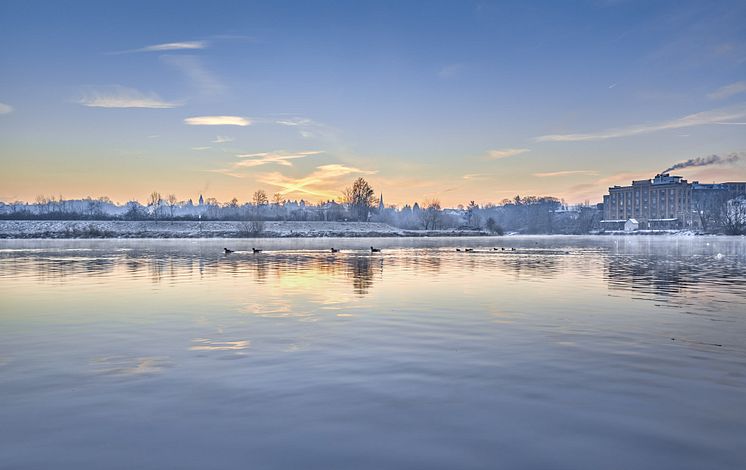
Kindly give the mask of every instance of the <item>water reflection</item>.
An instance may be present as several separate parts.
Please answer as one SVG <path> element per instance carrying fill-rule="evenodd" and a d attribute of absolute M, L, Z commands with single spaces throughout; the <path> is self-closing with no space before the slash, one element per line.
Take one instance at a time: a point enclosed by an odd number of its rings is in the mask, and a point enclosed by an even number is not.
<path fill-rule="evenodd" d="M 139 357 L 135 358 L 129 357 L 102 357 L 94 359 L 91 363 L 92 368 L 96 374 L 119 376 L 131 376 L 150 375 L 160 373 L 164 368 L 169 366 L 169 362 L 167 358 L 157 357 Z"/>
<path fill-rule="evenodd" d="M 734 293 L 746 286 L 746 279 L 742 274 L 746 268 L 744 244 L 735 239 L 661 240 L 653 238 L 547 238 L 502 239 L 503 245 L 512 244 L 506 249 L 493 249 L 494 240 L 475 240 L 477 246 L 474 252 L 456 252 L 453 248 L 464 241 L 445 240 L 433 246 L 418 247 L 410 241 L 375 254 L 350 249 L 332 255 L 313 246 L 303 249 L 287 246 L 257 254 L 239 251 L 226 256 L 212 243 L 201 244 L 115 241 L 93 242 L 45 242 L 42 248 L 29 247 L 30 242 L 3 241 L 0 251 L 0 278 L 15 279 L 31 277 L 40 284 L 60 284 L 85 279 L 89 282 L 111 278 L 147 279 L 157 285 L 165 282 L 171 285 L 225 276 L 247 278 L 258 285 L 282 283 L 283 278 L 303 279 L 306 284 L 321 279 L 348 279 L 353 294 L 360 296 L 368 295 L 378 282 L 383 282 L 387 273 L 410 273 L 431 277 L 459 275 L 487 277 L 494 275 L 510 275 L 515 279 L 534 281 L 556 279 L 569 272 L 599 272 L 611 291 L 627 291 L 639 296 L 685 296 L 689 290 L 716 285 Z M 258 315 L 288 315 L 289 305 L 247 305 L 246 310 Z M 98 245 L 93 248 L 84 247 L 85 243 Z M 423 245 L 433 244 L 432 240 L 426 240 Z M 129 246 L 117 248 L 120 243 Z"/>
<path fill-rule="evenodd" d="M 146 458 L 125 464 L 139 468 L 240 466 L 249 456 L 259 468 L 366 468 L 485 468 L 497 460 L 512 468 L 554 468 L 560 455 L 573 468 L 641 468 L 741 468 L 746 420 L 745 280 L 746 240 L 733 238 L 508 237 L 477 239 L 334 240 L 343 252 L 330 254 L 327 240 L 263 240 L 261 255 L 239 249 L 225 257 L 222 241 L 0 241 L 0 466 L 4 468 L 104 468 L 125 456 Z M 383 247 L 383 253 L 369 253 L 370 244 Z M 456 251 L 455 247 L 474 247 L 472 252 Z"/>

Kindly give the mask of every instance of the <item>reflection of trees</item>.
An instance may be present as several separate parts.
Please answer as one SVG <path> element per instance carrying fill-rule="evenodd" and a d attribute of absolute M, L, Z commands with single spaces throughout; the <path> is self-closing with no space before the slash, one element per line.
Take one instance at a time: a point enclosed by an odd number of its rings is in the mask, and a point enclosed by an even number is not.
<path fill-rule="evenodd" d="M 61 256 L 48 253 L 35 253 L 31 255 L 27 254 L 20 256 L 3 256 L 1 272 L 3 277 L 14 277 L 34 275 L 39 282 L 64 282 L 69 278 L 99 276 L 110 274 L 116 268 L 116 260 L 109 258 L 93 258 L 79 255 L 71 256 Z"/>
<path fill-rule="evenodd" d="M 286 276 L 312 274 L 316 276 L 343 277 L 351 280 L 354 294 L 367 295 L 373 286 L 375 276 L 382 276 L 384 264 L 397 270 L 419 274 L 439 274 L 444 267 L 456 262 L 458 269 L 474 272 L 496 269 L 512 273 L 543 277 L 556 275 L 559 270 L 558 261 L 556 256 L 512 255 L 487 252 L 464 255 L 428 250 L 417 250 L 389 255 L 382 255 L 357 252 L 334 254 L 323 252 L 293 252 L 235 253 L 227 256 L 214 252 L 187 251 L 182 253 L 176 250 L 161 251 L 133 249 L 115 254 L 96 252 L 68 257 L 55 256 L 48 252 L 20 252 L 2 256 L 14 258 L 13 262 L 5 262 L 2 268 L 2 275 L 17 276 L 32 271 L 43 282 L 95 275 L 108 275 L 125 279 L 147 279 L 154 283 L 169 282 L 174 283 L 219 276 L 250 277 L 257 283 L 269 283 Z"/>
<path fill-rule="evenodd" d="M 559 255 L 554 255 L 532 254 L 530 255 L 519 255 L 515 256 L 509 255 L 497 255 L 496 257 L 499 261 L 498 267 L 504 271 L 515 274 L 516 276 L 525 275 L 546 279 L 556 277 L 560 271 L 560 266 L 558 262 Z"/>
<path fill-rule="evenodd" d="M 374 264 L 382 270 L 382 259 L 378 257 L 374 259 L 368 256 L 353 256 L 346 259 L 349 266 L 348 274 L 352 279 L 354 292 L 357 294 L 364 295 L 368 293 L 368 289 L 372 287 L 374 274 L 373 269 Z"/>

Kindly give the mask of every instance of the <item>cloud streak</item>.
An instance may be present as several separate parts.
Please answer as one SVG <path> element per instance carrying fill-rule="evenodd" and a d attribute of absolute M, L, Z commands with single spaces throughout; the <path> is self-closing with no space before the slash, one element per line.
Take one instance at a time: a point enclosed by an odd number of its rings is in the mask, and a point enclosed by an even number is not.
<path fill-rule="evenodd" d="M 242 160 L 233 164 L 233 169 L 248 168 L 270 164 L 276 164 L 282 166 L 293 166 L 292 160 L 304 158 L 323 153 L 322 151 L 309 151 L 290 153 L 283 151 L 276 151 L 272 152 L 268 152 L 248 154 L 240 154 L 236 156 Z"/>
<path fill-rule="evenodd" d="M 712 99 L 723 99 L 742 93 L 746 92 L 746 81 L 738 81 L 724 86 L 713 92 L 708 94 L 707 96 Z"/>
<path fill-rule="evenodd" d="M 551 177 L 559 177 L 577 175 L 597 176 L 598 172 L 594 170 L 566 170 L 562 171 L 534 173 L 533 176 L 542 178 Z"/>
<path fill-rule="evenodd" d="M 297 178 L 286 176 L 278 172 L 267 173 L 259 176 L 259 180 L 263 183 L 280 188 L 279 192 L 284 195 L 293 193 L 309 195 L 329 199 L 335 199 L 339 194 L 339 178 L 352 175 L 368 175 L 375 174 L 376 172 L 362 169 L 341 164 L 329 164 L 319 166 L 312 172 L 305 177 Z"/>
<path fill-rule="evenodd" d="M 89 107 L 112 108 L 140 108 L 161 109 L 174 108 L 182 105 L 181 103 L 165 101 L 155 93 L 146 93 L 130 88 L 119 86 L 114 86 L 101 89 L 91 89 L 84 93 L 82 98 L 78 99 L 79 104 Z"/>
<path fill-rule="evenodd" d="M 592 133 L 574 134 L 555 134 L 539 136 L 534 139 L 539 142 L 561 142 L 594 141 L 639 135 L 668 130 L 711 124 L 717 124 L 734 119 L 746 117 L 746 106 L 731 108 L 723 108 L 691 114 L 677 119 L 655 123 L 637 125 L 619 128 L 613 128 Z"/>
<path fill-rule="evenodd" d="M 210 95 L 217 95 L 225 92 L 225 87 L 219 78 L 205 66 L 199 57 L 192 55 L 165 55 L 160 58 L 165 63 L 173 67 L 186 76 L 190 83 L 203 94 Z"/>
<path fill-rule="evenodd" d="M 13 107 L 7 104 L 0 102 L 0 114 L 8 114 L 14 111 Z"/>
<path fill-rule="evenodd" d="M 247 126 L 252 125 L 249 119 L 239 116 L 218 115 L 220 116 L 198 116 L 186 118 L 184 120 L 185 124 L 190 125 L 216 126 L 217 125 Z"/>
<path fill-rule="evenodd" d="M 335 129 L 324 124 L 305 117 L 293 117 L 287 118 L 275 119 L 269 122 L 277 125 L 295 128 L 300 136 L 307 139 L 320 139 L 332 142 L 337 141 L 336 131 Z"/>
<path fill-rule="evenodd" d="M 462 176 L 463 179 L 468 180 L 474 180 L 485 179 L 490 177 L 494 175 L 489 174 L 475 173 L 473 174 L 466 174 Z"/>
<path fill-rule="evenodd" d="M 317 124 L 312 120 L 307 118 L 293 117 L 295 118 L 281 119 L 274 121 L 276 124 L 280 125 L 293 127 L 302 126 L 311 126 Z"/>
<path fill-rule="evenodd" d="M 497 149 L 489 150 L 487 156 L 488 159 L 501 159 L 510 157 L 522 154 L 530 151 L 530 149 L 524 148 L 509 148 L 507 149 Z"/>
<path fill-rule="evenodd" d="M 115 52 L 111 54 L 122 54 L 142 52 L 160 52 L 184 50 L 198 50 L 207 48 L 209 44 L 205 41 L 184 41 L 180 42 L 164 43 L 146 46 L 141 48 Z"/>

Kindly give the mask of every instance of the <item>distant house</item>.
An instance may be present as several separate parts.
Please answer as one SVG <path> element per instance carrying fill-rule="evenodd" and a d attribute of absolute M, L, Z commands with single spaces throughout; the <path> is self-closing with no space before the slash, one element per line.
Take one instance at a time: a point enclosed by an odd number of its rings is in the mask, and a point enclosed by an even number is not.
<path fill-rule="evenodd" d="M 624 224 L 624 231 L 627 232 L 637 231 L 639 228 L 639 222 L 635 219 L 633 218 L 629 218 Z"/>

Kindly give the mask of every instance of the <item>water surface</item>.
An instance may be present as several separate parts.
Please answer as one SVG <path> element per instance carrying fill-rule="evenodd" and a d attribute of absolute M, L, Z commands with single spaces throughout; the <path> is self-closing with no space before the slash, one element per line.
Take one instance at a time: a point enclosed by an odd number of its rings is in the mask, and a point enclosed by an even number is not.
<path fill-rule="evenodd" d="M 691 237 L 506 237 L 469 239 L 393 239 L 0 241 L 0 468 L 204 469 L 226 467 L 288 469 L 473 469 L 516 468 L 589 469 L 741 469 L 746 459 L 746 243 L 743 238 Z M 383 247 L 382 253 L 369 253 L 370 244 Z M 226 243 L 238 252 L 224 256 Z M 469 245 L 475 252 L 455 252 Z M 251 246 L 266 250 L 253 255 Z"/>

